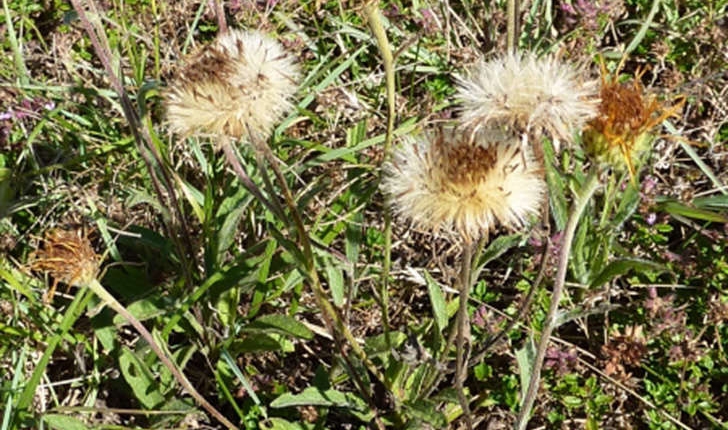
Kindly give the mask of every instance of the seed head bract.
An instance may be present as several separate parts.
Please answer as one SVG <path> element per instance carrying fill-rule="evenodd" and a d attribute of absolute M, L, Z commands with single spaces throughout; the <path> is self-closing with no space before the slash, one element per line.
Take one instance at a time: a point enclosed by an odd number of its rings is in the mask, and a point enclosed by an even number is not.
<path fill-rule="evenodd" d="M 552 139 L 571 142 L 574 130 L 580 130 L 584 123 L 596 115 L 598 102 L 598 81 L 582 78 L 577 68 L 561 62 L 550 56 L 538 58 L 532 53 L 510 53 L 487 61 L 482 60 L 465 76 L 457 77 L 458 97 L 461 102 L 461 121 L 467 126 L 477 130 L 483 128 L 506 128 L 516 135 L 525 133 L 537 137 L 545 133 Z"/>
<path fill-rule="evenodd" d="M 297 63 L 276 40 L 258 31 L 230 30 L 190 58 L 182 68 L 166 93 L 167 119 L 170 131 L 185 136 L 197 134 L 225 135 L 237 138 L 247 137 L 249 132 L 258 138 L 266 138 L 273 126 L 292 106 L 291 99 L 297 89 L 300 73 Z"/>
<path fill-rule="evenodd" d="M 498 141 L 485 140 L 490 134 L 478 133 L 472 136 L 453 129 L 442 129 L 417 138 L 408 138 L 393 152 L 392 161 L 385 164 L 385 174 L 382 185 L 383 191 L 390 196 L 394 212 L 403 218 L 410 220 L 416 225 L 430 231 L 473 241 L 485 236 L 499 224 L 510 229 L 519 228 L 525 224 L 529 216 L 539 211 L 546 191 L 542 169 L 534 159 L 531 150 L 514 137 Z"/>

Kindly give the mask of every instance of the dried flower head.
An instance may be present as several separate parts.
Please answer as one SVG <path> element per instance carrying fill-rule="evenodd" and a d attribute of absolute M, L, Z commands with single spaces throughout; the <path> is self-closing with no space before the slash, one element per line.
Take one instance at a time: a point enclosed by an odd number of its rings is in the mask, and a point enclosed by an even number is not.
<path fill-rule="evenodd" d="M 391 198 L 395 212 L 418 226 L 437 233 L 443 233 L 470 241 L 476 240 L 492 231 L 498 223 L 507 228 L 517 228 L 525 224 L 528 216 L 537 213 L 542 203 L 546 187 L 542 177 L 542 170 L 533 158 L 531 151 L 514 138 L 495 141 L 485 139 L 492 134 L 476 133 L 474 139 L 458 130 L 444 129 L 416 139 L 408 138 L 393 154 L 392 161 L 386 164 L 382 188 Z"/>
<path fill-rule="evenodd" d="M 481 62 L 465 77 L 458 77 L 458 97 L 462 102 L 461 117 L 464 124 L 475 129 L 486 128 L 508 128 L 515 134 L 527 133 L 536 137 L 545 132 L 554 140 L 571 141 L 574 130 L 580 130 L 585 122 L 595 115 L 598 102 L 596 98 L 597 82 L 583 79 L 576 68 L 562 63 L 552 57 L 537 58 L 533 53 L 521 54 L 508 53 L 504 56 Z"/>
<path fill-rule="evenodd" d="M 255 138 L 266 138 L 273 126 L 292 106 L 291 99 L 298 86 L 299 68 L 293 59 L 276 40 L 258 31 L 229 30 L 188 60 L 166 93 L 167 117 L 170 130 L 185 136 L 197 133 L 224 135 L 237 138 L 247 137 L 250 132 Z"/>
<path fill-rule="evenodd" d="M 645 97 L 643 88 L 639 81 L 642 74 L 637 74 L 631 84 L 617 82 L 615 78 L 608 77 L 604 67 L 602 72 L 601 101 L 597 117 L 590 121 L 583 132 L 583 142 L 588 153 L 599 161 L 619 170 L 628 170 L 631 177 L 635 178 L 635 165 L 641 155 L 650 148 L 654 138 L 653 129 L 665 119 L 682 107 L 681 102 L 666 110 L 654 97 Z"/>
<path fill-rule="evenodd" d="M 69 230 L 55 229 L 46 232 L 42 248 L 31 254 L 30 259 L 30 266 L 32 270 L 47 272 L 55 279 L 47 297 L 52 298 L 58 282 L 62 282 L 71 286 L 82 287 L 87 285 L 97 277 L 102 259 L 93 249 L 86 233 L 81 230 Z"/>

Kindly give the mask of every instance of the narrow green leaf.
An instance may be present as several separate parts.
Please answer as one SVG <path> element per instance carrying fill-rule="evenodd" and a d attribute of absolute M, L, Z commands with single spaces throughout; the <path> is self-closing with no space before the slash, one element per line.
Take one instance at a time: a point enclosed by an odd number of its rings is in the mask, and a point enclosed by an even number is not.
<path fill-rule="evenodd" d="M 498 236 L 489 243 L 487 248 L 483 252 L 478 262 L 479 267 L 488 265 L 492 261 L 498 258 L 507 252 L 521 241 L 523 237 L 523 235 L 519 233 Z"/>
<path fill-rule="evenodd" d="M 658 199 L 659 203 L 659 209 L 674 216 L 681 216 L 698 220 L 720 223 L 728 223 L 728 217 L 712 211 L 688 206 L 675 200 L 666 198 Z"/>
<path fill-rule="evenodd" d="M 431 276 L 425 269 L 424 274 L 433 311 L 438 330 L 441 332 L 447 327 L 448 321 L 447 305 L 441 287 Z"/>
<path fill-rule="evenodd" d="M 536 356 L 536 348 L 533 336 L 530 334 L 528 339 L 524 344 L 524 346 L 516 351 L 516 359 L 518 365 L 521 389 L 521 399 L 525 399 L 526 393 L 528 388 L 532 373 Z"/>
<path fill-rule="evenodd" d="M 205 224 L 205 213 L 202 207 L 204 204 L 204 194 L 187 182 L 180 178 L 177 174 L 173 172 L 173 176 L 177 183 L 179 188 L 181 188 L 186 199 L 201 224 Z"/>
<path fill-rule="evenodd" d="M 223 364 L 236 376 L 248 393 L 255 403 L 261 410 L 264 417 L 267 417 L 267 413 L 265 407 L 261 403 L 248 379 L 243 373 L 241 369 L 237 366 L 236 362 L 227 350 L 223 348 L 221 355 L 222 361 L 218 363 L 218 367 Z"/>
<path fill-rule="evenodd" d="M 308 340 L 313 339 L 313 332 L 300 322 L 291 316 L 283 314 L 268 314 L 260 317 L 242 328 L 243 331 L 252 332 L 274 333 L 292 336 Z"/>
<path fill-rule="evenodd" d="M 724 210 L 728 209 L 728 195 L 716 195 L 712 196 L 695 198 L 692 203 L 698 208 L 703 209 Z"/>
<path fill-rule="evenodd" d="M 329 286 L 334 304 L 338 307 L 342 307 L 344 304 L 345 291 L 344 278 L 342 270 L 334 265 L 328 258 L 326 264 L 325 271 Z"/>
<path fill-rule="evenodd" d="M 35 395 L 36 389 L 57 346 L 84 310 L 94 295 L 89 289 L 83 289 L 81 293 L 76 294 L 75 298 L 67 308 L 56 334 L 51 337 L 48 341 L 44 352 L 37 364 L 18 401 L 17 409 L 23 410 L 29 407 Z"/>
<path fill-rule="evenodd" d="M 308 387 L 298 394 L 284 393 L 270 403 L 270 406 L 274 408 L 280 408 L 300 406 L 312 406 L 337 407 L 362 411 L 369 409 L 364 401 L 358 397 L 350 393 L 346 393 L 333 389 L 322 390 L 315 387 Z"/>
<path fill-rule="evenodd" d="M 63 430 L 88 430 L 89 428 L 80 420 L 71 416 L 58 414 L 47 414 L 42 416 L 42 421 L 46 424 L 52 429 Z"/>
<path fill-rule="evenodd" d="M 622 258 L 610 262 L 590 283 L 591 288 L 601 286 L 612 280 L 616 277 L 627 273 L 633 270 L 640 272 L 665 272 L 669 271 L 666 267 L 660 264 L 647 260 L 635 258 Z"/>
<path fill-rule="evenodd" d="M 551 141 L 545 140 L 543 145 L 544 155 L 544 164 L 549 192 L 549 202 L 556 225 L 556 231 L 562 231 L 565 229 L 568 216 L 568 207 L 566 195 L 566 186 L 564 176 L 555 166 L 555 154 Z"/>

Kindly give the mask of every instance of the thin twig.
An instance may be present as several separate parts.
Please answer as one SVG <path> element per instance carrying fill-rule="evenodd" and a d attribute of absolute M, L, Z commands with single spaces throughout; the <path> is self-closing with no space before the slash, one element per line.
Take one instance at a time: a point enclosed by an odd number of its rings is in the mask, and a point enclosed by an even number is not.
<path fill-rule="evenodd" d="M 539 342 L 536 356 L 534 361 L 529 384 L 520 409 L 516 424 L 516 430 L 525 430 L 528 423 L 540 382 L 540 374 L 550 337 L 556 326 L 559 304 L 563 292 L 570 253 L 571 244 L 579 221 L 589 201 L 600 185 L 597 169 L 595 168 L 590 173 L 585 182 L 578 197 L 573 206 L 566 227 L 563 238 L 563 243 L 559 255 L 559 263 L 555 280 L 549 308 Z"/>

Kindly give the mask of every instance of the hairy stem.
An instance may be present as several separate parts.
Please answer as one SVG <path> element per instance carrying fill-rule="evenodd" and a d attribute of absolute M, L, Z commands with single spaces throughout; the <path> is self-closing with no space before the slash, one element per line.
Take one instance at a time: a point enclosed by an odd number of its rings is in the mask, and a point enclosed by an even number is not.
<path fill-rule="evenodd" d="M 457 320 L 456 361 L 455 384 L 460 405 L 462 409 L 466 425 L 469 430 L 472 430 L 472 419 L 470 412 L 469 403 L 465 395 L 464 389 L 464 385 L 467 375 L 467 365 L 470 346 L 468 344 L 466 352 L 465 338 L 470 336 L 470 324 L 468 312 L 468 301 L 471 284 L 471 275 L 473 244 L 468 241 L 465 245 L 463 251 L 459 285 L 460 292 Z"/>
<path fill-rule="evenodd" d="M 373 2 L 364 7 L 365 12 L 368 23 L 377 41 L 384 65 L 386 83 L 387 105 L 387 126 L 383 150 L 384 154 L 383 161 L 387 160 L 390 155 L 394 129 L 394 125 L 396 113 L 395 108 L 395 90 L 394 59 L 385 30 L 381 22 L 378 2 Z M 382 315 L 382 322 L 387 348 L 391 348 L 391 340 L 389 322 L 389 298 L 388 289 L 391 266 L 392 226 L 392 218 L 389 210 L 384 210 L 384 258 L 379 293 L 379 299 Z"/>
<path fill-rule="evenodd" d="M 227 428 L 233 430 L 239 428 L 224 416 L 197 391 L 184 374 L 168 356 L 141 322 L 135 317 L 120 303 L 95 279 L 87 285 L 91 291 L 95 294 L 107 305 L 129 322 L 139 333 L 145 340 L 156 355 L 173 376 L 192 397 L 209 413 Z"/>
<path fill-rule="evenodd" d="M 507 7 L 507 51 L 510 53 L 515 53 L 517 50 L 517 46 L 518 18 L 519 4 L 518 0 L 508 0 Z"/>
<path fill-rule="evenodd" d="M 557 271 L 549 308 L 539 342 L 528 387 L 519 412 L 516 425 L 516 430 L 525 430 L 528 423 L 540 382 L 540 374 L 551 334 L 555 328 L 559 305 L 563 292 L 571 246 L 578 223 L 591 198 L 599 187 L 598 173 L 595 167 L 587 178 L 571 210 L 564 234 L 562 247 L 560 251 Z"/>

